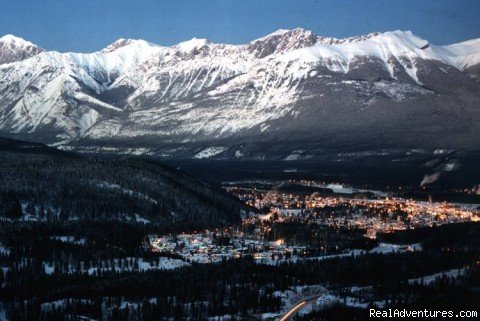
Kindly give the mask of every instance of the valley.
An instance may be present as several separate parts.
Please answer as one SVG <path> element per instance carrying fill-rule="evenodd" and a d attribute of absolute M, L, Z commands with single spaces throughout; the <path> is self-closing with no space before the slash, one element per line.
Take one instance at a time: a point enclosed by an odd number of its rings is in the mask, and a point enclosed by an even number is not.
<path fill-rule="evenodd" d="M 247 178 L 207 183 L 188 174 L 195 168 L 214 181 L 221 178 L 187 160 L 163 165 L 151 159 L 79 155 L 62 151 L 40 144 L 3 139 L 1 143 L 3 164 L 2 209 L 0 231 L 0 315 L 9 320 L 56 320 L 75 319 L 108 320 L 278 320 L 295 315 L 296 320 L 313 320 L 333 314 L 365 317 L 369 308 L 382 309 L 401 306 L 437 309 L 455 297 L 454 311 L 467 310 L 474 314 L 478 293 L 469 286 L 478 282 L 479 264 L 478 221 L 480 217 L 479 189 L 477 185 L 452 188 L 439 181 L 420 187 L 418 183 L 386 186 L 374 181 L 360 185 L 333 180 L 293 179 L 282 175 L 309 175 L 299 164 L 285 163 L 278 167 L 255 167 L 256 179 Z M 236 170 L 254 169 L 249 162 L 233 167 L 229 162 L 212 165 L 217 168 L 229 167 L 233 179 Z M 75 196 L 69 201 L 67 190 Z"/>

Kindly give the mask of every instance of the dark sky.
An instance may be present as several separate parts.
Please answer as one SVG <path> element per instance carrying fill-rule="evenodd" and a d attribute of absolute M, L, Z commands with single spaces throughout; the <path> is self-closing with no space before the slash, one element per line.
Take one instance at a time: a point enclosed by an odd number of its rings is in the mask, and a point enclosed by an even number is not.
<path fill-rule="evenodd" d="M 99 50 L 119 38 L 137 38 L 164 45 L 171 45 L 194 37 L 205 38 L 217 43 L 245 43 L 281 28 L 286 29 L 301 27 L 312 30 L 319 35 L 341 37 L 369 33 L 374 31 L 409 30 L 435 44 L 447 44 L 480 37 L 480 0 L 331 0 L 295 0 L 291 1 L 273 0 L 174 0 L 166 1 L 144 0 L 66 0 L 20 1 L 0 0 L 0 35 L 13 34 L 31 41 L 48 50 L 88 52 Z"/>

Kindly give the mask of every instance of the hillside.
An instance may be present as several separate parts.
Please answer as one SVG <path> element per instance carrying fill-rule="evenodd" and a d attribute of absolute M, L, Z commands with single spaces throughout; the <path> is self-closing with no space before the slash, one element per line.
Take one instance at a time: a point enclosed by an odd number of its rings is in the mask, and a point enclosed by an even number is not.
<path fill-rule="evenodd" d="M 116 159 L 88 158 L 56 150 L 41 144 L 30 143 L 0 138 L 0 161 L 2 165 L 0 172 L 0 216 L 9 219 L 33 221 L 116 221 L 144 223 L 150 222 L 161 226 L 165 230 L 184 230 L 217 226 L 238 221 L 240 217 L 241 204 L 217 187 L 154 161 L 130 158 Z"/>

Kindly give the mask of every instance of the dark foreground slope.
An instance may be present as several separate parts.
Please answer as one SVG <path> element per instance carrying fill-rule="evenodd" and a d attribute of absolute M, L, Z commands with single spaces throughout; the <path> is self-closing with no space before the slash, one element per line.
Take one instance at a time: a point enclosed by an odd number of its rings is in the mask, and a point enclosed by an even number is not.
<path fill-rule="evenodd" d="M 478 223 L 464 223 L 449 227 L 432 227 L 426 236 L 409 232 L 397 232 L 388 239 L 406 242 L 418 241 L 425 247 L 422 251 L 398 253 L 370 253 L 362 255 L 333 256 L 319 260 L 301 260 L 270 265 L 260 264 L 249 257 L 212 264 L 187 264 L 169 271 L 156 268 L 145 270 L 138 268 L 140 262 L 162 262 L 158 254 L 134 253 L 126 247 L 104 247 L 102 252 L 93 242 L 99 240 L 88 234 L 85 244 L 65 244 L 48 238 L 46 223 L 27 223 L 38 226 L 36 230 L 29 228 L 26 223 L 0 225 L 0 239 L 11 251 L 10 255 L 0 255 L 0 266 L 4 268 L 5 274 L 0 273 L 0 310 L 4 309 L 8 320 L 23 320 L 58 321 L 63 320 L 149 321 L 158 320 L 182 321 L 235 320 L 266 320 L 262 316 L 275 316 L 284 304 L 278 293 L 286 293 L 287 298 L 298 289 L 326 289 L 339 299 L 334 305 L 295 320 L 370 320 L 368 310 L 376 302 L 384 305 L 384 309 L 430 310 L 477 311 L 480 298 L 480 271 L 478 242 L 475 237 L 480 232 Z M 447 271 L 463 271 L 457 279 L 450 278 Z M 32 242 L 31 230 L 40 231 L 41 237 Z M 44 273 L 45 264 L 55 267 L 54 273 Z M 354 306 L 345 304 L 349 302 L 363 302 Z M 458 233 L 469 237 L 455 238 Z M 447 233 L 448 247 L 444 246 Z"/>
<path fill-rule="evenodd" d="M 0 139 L 0 182 L 0 216 L 13 219 L 30 220 L 59 220 L 63 221 L 80 220 L 112 220 L 145 222 L 149 221 L 165 227 L 177 227 L 182 230 L 221 225 L 239 220 L 241 204 L 220 189 L 199 179 L 194 178 L 182 172 L 156 162 L 137 159 L 106 159 L 81 157 L 72 153 L 65 153 L 41 144 L 28 143 L 6 139 Z"/>

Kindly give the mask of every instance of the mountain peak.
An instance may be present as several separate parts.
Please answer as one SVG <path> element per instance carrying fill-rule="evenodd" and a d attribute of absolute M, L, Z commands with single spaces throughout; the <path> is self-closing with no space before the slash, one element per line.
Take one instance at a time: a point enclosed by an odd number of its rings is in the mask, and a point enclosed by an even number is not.
<path fill-rule="evenodd" d="M 29 43 L 28 41 L 24 40 L 24 39 L 11 34 L 6 34 L 0 38 L 0 42 L 12 42 L 25 43 Z"/>
<path fill-rule="evenodd" d="M 263 41 L 267 41 L 270 39 L 286 38 L 291 37 L 305 36 L 316 35 L 310 30 L 298 27 L 297 28 L 291 29 L 279 29 L 273 32 L 250 42 L 251 44 L 256 42 Z"/>
<path fill-rule="evenodd" d="M 0 43 L 4 44 L 2 45 L 9 44 L 10 46 L 23 47 L 35 47 L 40 48 L 31 42 L 24 39 L 11 34 L 7 34 L 0 38 Z"/>
<path fill-rule="evenodd" d="M 32 43 L 19 37 L 15 36 L 11 34 L 8 34 L 0 38 L 0 64 L 9 63 L 23 60 L 31 57 L 38 54 L 44 50 Z"/>
<path fill-rule="evenodd" d="M 133 45 L 140 46 L 153 46 L 155 45 L 151 44 L 144 40 L 140 39 L 132 39 L 128 38 L 128 39 L 123 38 L 119 38 L 119 39 L 112 43 L 102 50 L 102 52 L 112 52 L 117 50 L 118 49 Z"/>
<path fill-rule="evenodd" d="M 420 37 L 415 35 L 409 30 L 405 31 L 401 30 L 394 30 L 396 31 L 383 32 L 382 36 L 390 39 L 399 41 L 404 45 L 415 47 L 419 49 L 425 49 L 429 47 L 429 42 L 426 40 Z"/>
<path fill-rule="evenodd" d="M 289 30 L 287 29 L 280 29 L 268 35 L 252 41 L 248 46 L 249 51 L 254 54 L 258 58 L 262 58 L 275 53 L 280 53 L 292 50 L 311 46 L 316 43 L 317 36 L 310 30 L 299 28 Z"/>
<path fill-rule="evenodd" d="M 204 47 L 210 44 L 210 41 L 206 39 L 202 38 L 195 38 L 195 37 L 191 39 L 183 42 L 181 42 L 175 46 L 184 52 L 190 52 L 195 49 L 199 49 Z"/>

